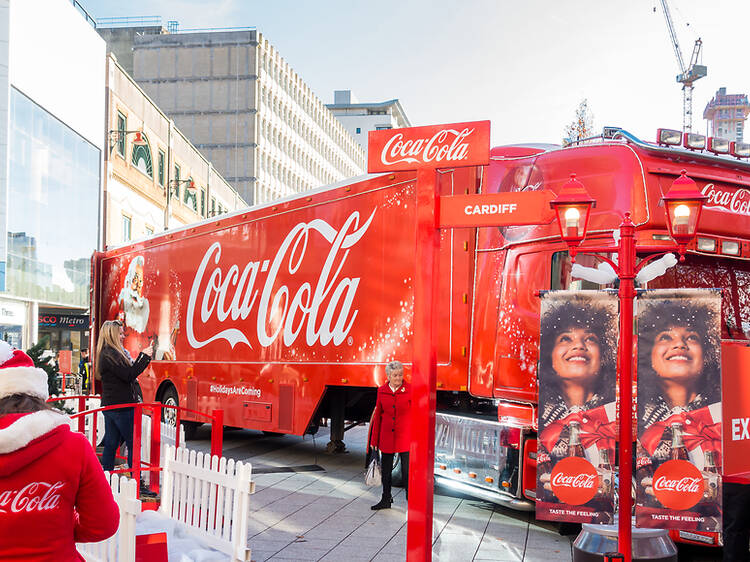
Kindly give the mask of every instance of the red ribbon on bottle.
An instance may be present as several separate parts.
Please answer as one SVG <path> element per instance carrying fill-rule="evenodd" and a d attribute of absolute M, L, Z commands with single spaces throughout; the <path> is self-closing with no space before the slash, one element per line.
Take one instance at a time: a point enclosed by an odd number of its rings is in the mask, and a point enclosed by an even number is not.
<path fill-rule="evenodd" d="M 683 427 L 683 441 L 688 452 L 700 446 L 703 451 L 714 451 L 719 452 L 721 448 L 721 422 L 714 422 L 708 406 L 696 410 L 675 414 L 660 422 L 655 423 L 645 430 L 641 438 L 641 443 L 651 456 L 661 441 L 664 432 L 673 423 L 681 423 Z"/>
<path fill-rule="evenodd" d="M 581 431 L 580 436 L 582 445 L 586 448 L 595 445 L 600 449 L 609 449 L 613 456 L 617 434 L 616 422 L 609 419 L 604 405 L 590 410 L 572 413 L 562 419 L 548 425 L 541 433 L 539 439 L 547 451 L 551 451 L 557 443 L 564 428 L 569 425 L 571 421 L 577 421 L 580 425 Z"/>

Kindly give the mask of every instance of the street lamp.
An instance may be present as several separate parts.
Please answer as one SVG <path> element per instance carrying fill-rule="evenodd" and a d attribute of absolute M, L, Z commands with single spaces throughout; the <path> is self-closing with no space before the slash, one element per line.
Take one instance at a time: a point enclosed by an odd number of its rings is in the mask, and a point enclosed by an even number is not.
<path fill-rule="evenodd" d="M 128 134 L 135 134 L 133 141 L 133 146 L 143 146 L 147 145 L 147 141 L 143 138 L 143 134 L 142 130 L 125 131 L 117 129 L 108 130 L 109 146 L 109 153 L 110 155 L 115 145 L 123 140 Z"/>
<path fill-rule="evenodd" d="M 186 188 L 191 194 L 196 192 L 196 188 L 194 182 L 192 178 L 182 180 L 178 179 L 171 180 L 170 185 L 169 193 L 167 195 L 168 201 L 171 194 L 171 189 L 174 188 L 176 194 L 179 196 L 179 186 L 182 184 L 186 184 Z"/>
<path fill-rule="evenodd" d="M 182 184 L 186 184 L 186 188 L 191 194 L 195 194 L 197 189 L 192 178 L 182 180 L 178 179 L 170 180 L 165 188 L 166 203 L 165 206 L 164 230 L 168 230 L 171 216 L 171 198 L 174 188 L 174 192 L 179 198 L 179 186 Z"/>
<path fill-rule="evenodd" d="M 695 236 L 705 196 L 699 192 L 695 183 L 682 169 L 681 175 L 673 183 L 668 193 L 662 197 L 660 204 L 666 205 L 668 231 L 676 243 L 671 245 L 639 247 L 635 241 L 635 228 L 630 213 L 626 213 L 620 227 L 620 242 L 614 245 L 585 247 L 585 252 L 608 263 L 614 269 L 620 280 L 619 292 L 620 308 L 620 343 L 618 353 L 620 372 L 619 388 L 620 404 L 619 418 L 620 422 L 619 497 L 618 548 L 626 562 L 632 562 L 631 523 L 632 497 L 629 491 L 632 478 L 632 371 L 633 345 L 633 301 L 635 297 L 634 277 L 651 260 L 667 253 L 677 251 L 682 262 L 688 244 Z M 590 211 L 595 203 L 581 182 L 575 179 L 575 174 L 571 174 L 571 178 L 562 188 L 556 199 L 549 203 L 555 211 L 562 239 L 567 243 L 574 262 L 581 243 L 585 239 Z M 638 250 L 655 252 L 636 265 Z M 595 252 L 617 253 L 617 263 Z"/>

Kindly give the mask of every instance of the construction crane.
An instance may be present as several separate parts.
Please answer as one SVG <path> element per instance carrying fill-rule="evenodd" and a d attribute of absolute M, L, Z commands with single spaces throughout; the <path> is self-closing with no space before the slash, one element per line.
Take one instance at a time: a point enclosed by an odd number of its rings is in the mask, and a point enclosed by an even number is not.
<path fill-rule="evenodd" d="M 683 96 L 683 132 L 691 132 L 692 122 L 693 82 L 707 75 L 707 66 L 698 64 L 697 65 L 702 46 L 702 41 L 699 37 L 695 43 L 689 65 L 685 67 L 677 36 L 675 32 L 669 8 L 666 0 L 660 0 L 668 29 L 680 70 L 680 74 L 676 76 L 676 81 L 682 84 Z"/>

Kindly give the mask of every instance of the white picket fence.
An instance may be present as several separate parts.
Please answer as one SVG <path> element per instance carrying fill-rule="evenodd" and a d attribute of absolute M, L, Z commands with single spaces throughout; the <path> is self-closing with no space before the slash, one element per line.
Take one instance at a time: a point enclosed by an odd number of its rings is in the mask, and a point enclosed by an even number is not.
<path fill-rule="evenodd" d="M 141 436 L 141 460 L 144 462 L 150 462 L 151 450 L 151 417 L 144 414 L 142 417 Z M 167 444 L 174 447 L 176 442 L 176 428 L 168 423 L 160 422 L 161 430 L 161 453 L 159 461 L 159 466 L 164 466 L 165 452 Z M 144 481 L 150 484 L 152 478 L 158 478 L 160 473 L 158 472 L 147 471 L 142 473 Z M 185 434 L 184 427 L 180 424 L 180 448 L 185 448 Z"/>
<path fill-rule="evenodd" d="M 137 498 L 138 487 L 136 481 L 116 474 L 105 473 L 110 483 L 114 498 L 120 509 L 120 523 L 117 533 L 107 540 L 96 543 L 77 543 L 77 548 L 87 562 L 133 562 L 135 558 L 135 541 L 136 517 L 141 511 L 141 503 Z"/>
<path fill-rule="evenodd" d="M 228 554 L 233 562 L 245 562 L 250 560 L 250 550 L 247 546 L 250 493 L 254 493 L 254 483 L 251 479 L 252 468 L 250 464 L 200 453 L 194 450 L 182 449 L 166 446 L 160 512 L 190 527 L 196 532 L 191 534 L 216 550 Z"/>

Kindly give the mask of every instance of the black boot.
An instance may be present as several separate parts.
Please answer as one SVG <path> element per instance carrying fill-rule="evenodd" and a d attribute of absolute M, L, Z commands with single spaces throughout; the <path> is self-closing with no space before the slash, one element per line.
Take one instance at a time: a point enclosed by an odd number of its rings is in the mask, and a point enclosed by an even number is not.
<path fill-rule="evenodd" d="M 371 505 L 371 510 L 375 510 L 388 509 L 390 508 L 392 503 L 393 503 L 393 499 L 391 498 L 386 499 L 384 496 L 378 503 L 372 506 Z"/>

